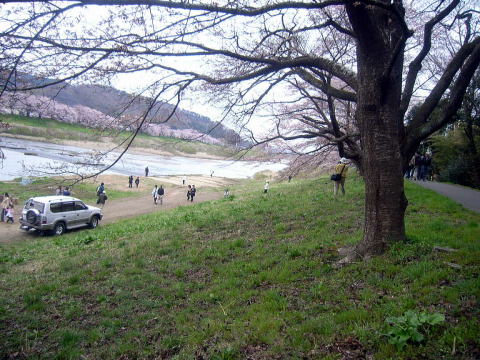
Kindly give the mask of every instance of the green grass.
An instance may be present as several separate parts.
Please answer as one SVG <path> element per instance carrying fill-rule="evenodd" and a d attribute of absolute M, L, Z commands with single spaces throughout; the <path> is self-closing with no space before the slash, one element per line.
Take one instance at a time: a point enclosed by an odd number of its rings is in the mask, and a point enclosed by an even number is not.
<path fill-rule="evenodd" d="M 0 359 L 16 353 L 25 358 L 54 359 L 116 359 L 120 358 L 223 359 L 341 359 L 349 352 L 378 359 L 472 359 L 479 347 L 480 245 L 480 216 L 429 191 L 407 182 L 406 189 L 410 204 L 407 213 L 407 241 L 393 246 L 389 252 L 364 263 L 335 268 L 338 247 L 357 242 L 362 233 L 363 183 L 357 178 L 348 178 L 346 197 L 332 198 L 331 184 L 324 179 L 273 184 L 268 195 L 261 194 L 261 180 L 232 189 L 233 198 L 143 216 L 87 231 L 2 246 L 0 250 Z M 420 345 L 409 344 L 401 351 L 388 343 L 386 318 L 401 315 L 409 310 L 443 313 L 448 321 L 430 330 Z M 450 254 L 433 251 L 433 245 L 448 246 L 459 250 Z M 445 261 L 462 265 L 460 270 L 446 266 Z"/>
<path fill-rule="evenodd" d="M 11 125 L 11 128 L 2 132 L 13 135 L 20 135 L 41 138 L 48 142 L 67 141 L 92 141 L 97 142 L 110 141 L 118 143 L 132 134 L 129 132 L 120 132 L 114 135 L 95 129 L 75 124 L 66 123 L 51 119 L 27 117 L 18 115 L 0 115 L 0 120 Z M 200 153 L 221 157 L 239 157 L 241 154 L 235 149 L 222 146 L 203 143 L 199 141 L 191 141 L 161 136 L 157 137 L 146 134 L 138 134 L 132 146 L 134 148 L 150 148 L 177 155 L 194 155 Z M 249 153 L 249 157 L 261 156 L 262 152 L 255 149 Z"/>

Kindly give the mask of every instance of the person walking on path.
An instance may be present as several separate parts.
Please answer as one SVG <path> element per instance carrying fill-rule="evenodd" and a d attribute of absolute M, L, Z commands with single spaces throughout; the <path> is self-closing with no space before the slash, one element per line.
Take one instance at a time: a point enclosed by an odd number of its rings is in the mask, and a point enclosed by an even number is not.
<path fill-rule="evenodd" d="M 187 190 L 187 201 L 189 201 L 191 196 L 191 185 L 188 185 Z"/>
<path fill-rule="evenodd" d="M 138 176 L 135 180 L 136 188 L 138 188 L 140 181 L 139 177 Z"/>
<path fill-rule="evenodd" d="M 103 191 L 98 195 L 97 204 L 100 204 L 102 209 L 104 209 L 103 208 L 105 204 L 107 199 L 108 199 L 107 195 L 105 191 Z"/>
<path fill-rule="evenodd" d="M 163 203 L 163 199 L 165 194 L 165 191 L 162 185 L 159 186 L 161 187 L 159 187 L 157 192 L 158 194 L 158 200 L 160 201 L 160 205 L 164 204 Z"/>
<path fill-rule="evenodd" d="M 185 177 L 187 176 L 183 176 L 182 181 L 182 185 L 185 186 L 187 178 Z"/>
<path fill-rule="evenodd" d="M 103 182 L 97 187 L 96 192 L 97 196 L 99 196 L 103 191 L 104 193 L 105 187 L 105 186 Z"/>
<path fill-rule="evenodd" d="M 148 177 L 149 171 L 148 165 L 145 169 L 145 177 Z"/>
<path fill-rule="evenodd" d="M 264 185 L 264 194 L 267 194 L 269 189 L 269 181 L 266 181 Z"/>
<path fill-rule="evenodd" d="M 155 185 L 152 191 L 153 201 L 154 201 L 154 205 L 157 205 L 158 195 L 159 197 L 158 191 L 158 187 L 159 186 Z"/>
<path fill-rule="evenodd" d="M 334 196 L 336 196 L 338 192 L 340 185 L 342 190 L 342 194 L 345 195 L 345 189 L 344 187 L 347 174 L 348 170 L 348 166 L 346 165 L 348 161 L 346 158 L 341 158 L 341 159 L 335 167 L 334 170 L 334 174 L 339 175 L 339 179 L 338 180 L 334 180 Z"/>
<path fill-rule="evenodd" d="M 431 179 L 431 173 L 432 159 L 429 153 L 426 153 L 424 159 L 424 169 L 423 178 L 422 180 L 426 181 L 426 180 L 430 181 Z"/>
<path fill-rule="evenodd" d="M 129 184 L 129 186 L 127 187 L 132 188 L 133 186 L 133 177 L 134 176 L 130 175 L 128 180 Z"/>
<path fill-rule="evenodd" d="M 196 190 L 195 185 L 192 185 L 190 192 L 190 199 L 192 203 L 193 201 L 193 200 L 196 194 Z"/>
<path fill-rule="evenodd" d="M 9 208 L 7 208 L 5 216 L 6 218 L 6 223 L 12 222 L 10 223 L 14 224 L 14 207 L 12 203 Z"/>
<path fill-rule="evenodd" d="M 1 222 L 4 222 L 6 217 L 7 209 L 11 207 L 12 203 L 12 202 L 8 193 L 4 193 L 3 199 L 1 205 Z"/>

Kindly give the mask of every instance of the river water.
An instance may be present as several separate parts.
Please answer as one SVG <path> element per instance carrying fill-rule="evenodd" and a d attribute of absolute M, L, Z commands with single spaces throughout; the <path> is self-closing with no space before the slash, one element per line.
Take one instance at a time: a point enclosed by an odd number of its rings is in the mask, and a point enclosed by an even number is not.
<path fill-rule="evenodd" d="M 0 137 L 0 146 L 6 158 L 0 161 L 0 180 L 10 180 L 21 177 L 40 176 L 50 176 L 81 173 L 85 174 L 94 173 L 112 162 L 118 157 L 119 153 L 111 153 L 100 159 L 93 157 L 95 151 L 77 147 L 4 137 Z M 246 178 L 251 177 L 257 172 L 265 170 L 279 171 L 286 167 L 286 164 L 269 162 L 217 160 L 171 156 L 133 154 L 127 153 L 110 169 L 104 173 L 109 174 L 117 174 L 139 176 L 143 176 L 145 167 L 149 167 L 149 175 L 154 176 L 179 175 L 210 175 L 213 170 L 215 176 L 231 178 Z"/>

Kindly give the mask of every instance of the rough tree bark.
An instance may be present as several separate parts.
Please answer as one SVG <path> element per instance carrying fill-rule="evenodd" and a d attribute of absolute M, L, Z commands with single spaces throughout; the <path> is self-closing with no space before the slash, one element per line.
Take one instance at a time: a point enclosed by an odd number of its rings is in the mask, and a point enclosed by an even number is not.
<path fill-rule="evenodd" d="M 400 109 L 402 79 L 403 49 L 405 38 L 403 30 L 391 13 L 379 8 L 371 8 L 359 4 L 346 6 L 353 29 L 357 35 L 357 100 L 356 121 L 360 131 L 362 148 L 361 165 L 365 183 L 365 219 L 363 239 L 359 242 L 350 257 L 365 257 L 383 253 L 392 242 L 404 240 L 405 234 L 404 215 L 407 203 L 404 191 L 400 142 L 403 135 L 403 119 Z M 385 27 L 386 22 L 391 25 Z"/>

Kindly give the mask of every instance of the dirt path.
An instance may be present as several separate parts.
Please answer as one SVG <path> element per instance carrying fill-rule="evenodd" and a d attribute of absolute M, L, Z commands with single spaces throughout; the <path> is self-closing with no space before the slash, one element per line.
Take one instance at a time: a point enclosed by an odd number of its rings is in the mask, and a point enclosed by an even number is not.
<path fill-rule="evenodd" d="M 166 189 L 166 194 L 163 201 L 163 205 L 154 206 L 152 195 L 143 195 L 139 197 L 133 197 L 109 201 L 108 200 L 103 209 L 104 218 L 99 225 L 113 223 L 122 219 L 144 214 L 171 209 L 184 205 L 192 205 L 196 203 L 212 200 L 220 199 L 224 194 L 220 191 L 213 191 L 212 189 L 198 190 L 193 202 L 187 201 L 186 196 L 186 187 L 178 186 L 174 187 L 170 187 Z M 29 240 L 40 237 L 33 232 L 27 232 L 20 230 L 18 222 L 13 224 L 0 223 L 0 243 L 8 243 Z M 83 230 L 73 230 L 76 231 L 85 231 Z"/>

